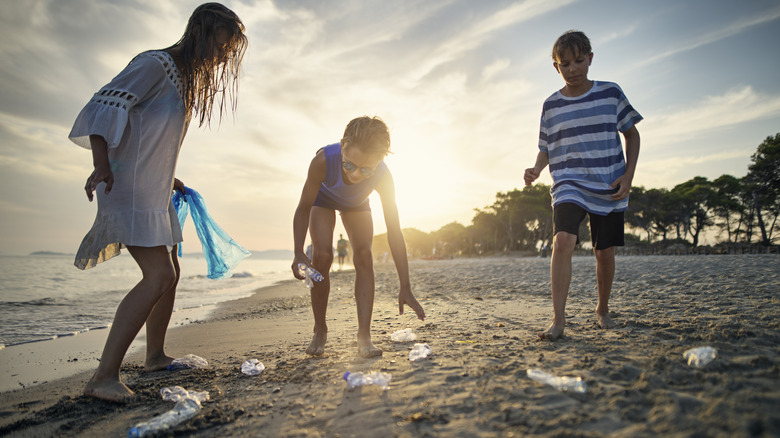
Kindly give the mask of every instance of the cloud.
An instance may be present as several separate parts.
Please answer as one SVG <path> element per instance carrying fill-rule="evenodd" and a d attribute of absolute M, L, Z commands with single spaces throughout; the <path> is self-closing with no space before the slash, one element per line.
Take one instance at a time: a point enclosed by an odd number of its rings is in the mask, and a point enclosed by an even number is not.
<path fill-rule="evenodd" d="M 780 96 L 764 95 L 756 93 L 752 87 L 746 85 L 729 90 L 722 95 L 708 96 L 688 108 L 681 108 L 660 114 L 648 114 L 642 124 L 642 135 L 650 137 L 655 144 L 679 143 L 695 138 L 706 136 L 710 133 L 731 126 L 743 124 L 757 120 L 775 120 L 780 119 Z"/>

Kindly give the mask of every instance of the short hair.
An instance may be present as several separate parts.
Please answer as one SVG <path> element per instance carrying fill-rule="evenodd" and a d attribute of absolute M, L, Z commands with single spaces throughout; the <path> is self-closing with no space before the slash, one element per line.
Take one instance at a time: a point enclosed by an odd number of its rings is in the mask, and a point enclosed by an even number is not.
<path fill-rule="evenodd" d="M 552 55 L 553 61 L 558 61 L 567 50 L 571 50 L 574 55 L 589 55 L 592 51 L 591 45 L 589 39 L 583 32 L 576 30 L 569 30 L 560 36 L 555 43 L 552 50 Z"/>
<path fill-rule="evenodd" d="M 386 124 L 381 118 L 377 117 L 362 116 L 354 119 L 349 122 L 344 132 L 343 138 L 341 140 L 341 146 L 354 146 L 367 153 L 377 153 L 388 154 L 390 147 L 390 139 L 389 130 Z"/>

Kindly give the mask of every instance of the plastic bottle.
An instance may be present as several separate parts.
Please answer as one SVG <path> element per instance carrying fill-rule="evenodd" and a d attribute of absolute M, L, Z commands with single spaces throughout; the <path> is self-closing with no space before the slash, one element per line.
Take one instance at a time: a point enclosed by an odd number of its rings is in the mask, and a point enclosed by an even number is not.
<path fill-rule="evenodd" d="M 193 354 L 189 354 L 185 356 L 180 358 L 174 359 L 170 365 L 166 368 L 171 371 L 186 369 L 199 368 L 204 368 L 208 367 L 208 362 L 204 358 L 197 356 Z"/>
<path fill-rule="evenodd" d="M 147 422 L 143 422 L 136 425 L 129 430 L 127 434 L 128 438 L 144 437 L 171 428 L 193 417 L 198 414 L 202 407 L 193 398 L 184 398 L 177 402 L 173 409 L 158 416 Z"/>
<path fill-rule="evenodd" d="M 527 372 L 528 377 L 538 382 L 549 385 L 561 391 L 572 391 L 580 393 L 585 393 L 587 388 L 586 384 L 581 377 L 558 377 L 538 369 L 528 369 Z"/>
<path fill-rule="evenodd" d="M 687 365 L 699 368 L 705 366 L 717 357 L 717 351 L 714 347 L 700 347 L 688 350 L 682 354 L 687 361 Z"/>
<path fill-rule="evenodd" d="M 365 374 L 361 372 L 346 372 L 342 378 L 347 382 L 347 389 L 353 389 L 354 387 L 373 384 L 378 386 L 384 390 L 386 390 L 392 377 L 389 374 L 376 371 Z"/>
<path fill-rule="evenodd" d="M 304 277 L 306 285 L 310 290 L 313 286 L 313 282 L 319 282 L 323 280 L 322 274 L 312 267 L 304 263 L 299 263 L 298 268 L 299 274 Z"/>
<path fill-rule="evenodd" d="M 253 376 L 259 375 L 265 368 L 264 364 L 259 361 L 260 360 L 255 359 L 251 359 L 246 361 L 242 364 L 241 369 L 242 373 L 246 375 Z"/>
<path fill-rule="evenodd" d="M 409 357 L 409 361 L 415 361 L 423 359 L 427 357 L 432 351 L 431 347 L 425 343 L 416 343 L 410 352 Z"/>

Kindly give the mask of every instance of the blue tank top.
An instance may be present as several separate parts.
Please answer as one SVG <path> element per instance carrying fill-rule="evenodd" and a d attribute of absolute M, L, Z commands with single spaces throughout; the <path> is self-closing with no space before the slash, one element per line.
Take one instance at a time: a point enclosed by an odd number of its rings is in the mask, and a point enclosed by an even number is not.
<path fill-rule="evenodd" d="M 359 208 L 367 202 L 368 198 L 388 170 L 383 160 L 377 167 L 374 175 L 354 184 L 348 184 L 343 181 L 341 147 L 340 143 L 335 143 L 321 149 L 325 155 L 326 161 L 326 176 L 321 185 L 315 205 L 328 205 L 340 210 L 347 210 Z"/>

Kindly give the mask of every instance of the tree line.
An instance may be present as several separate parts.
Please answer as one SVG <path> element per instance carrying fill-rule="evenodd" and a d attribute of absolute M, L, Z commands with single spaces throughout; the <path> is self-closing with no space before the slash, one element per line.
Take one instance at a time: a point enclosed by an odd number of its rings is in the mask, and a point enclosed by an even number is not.
<path fill-rule="evenodd" d="M 675 241 L 698 247 L 704 231 L 714 232 L 718 243 L 729 244 L 759 244 L 767 246 L 777 244 L 780 227 L 780 133 L 765 139 L 752 155 L 747 174 L 740 178 L 729 175 L 723 175 L 713 180 L 697 176 L 670 189 L 635 187 L 631 190 L 629 207 L 625 214 L 626 228 L 626 244 L 651 244 Z M 412 228 L 403 229 L 409 255 L 414 258 L 464 256 L 516 251 L 535 251 L 552 243 L 553 230 L 550 186 L 542 184 L 497 193 L 493 204 L 476 210 L 469 226 L 453 222 L 429 233 Z M 389 251 L 385 234 L 374 237 L 374 253 L 379 254 Z M 588 230 L 584 220 L 580 233 L 581 242 L 589 242 Z"/>

